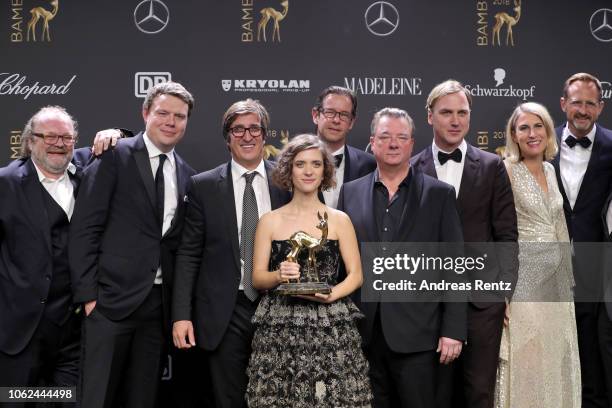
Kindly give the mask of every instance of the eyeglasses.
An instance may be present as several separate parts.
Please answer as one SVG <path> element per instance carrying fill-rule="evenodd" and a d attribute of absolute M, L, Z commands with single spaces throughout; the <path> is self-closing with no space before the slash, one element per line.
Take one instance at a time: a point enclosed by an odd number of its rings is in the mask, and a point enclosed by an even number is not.
<path fill-rule="evenodd" d="M 403 135 L 395 137 L 394 137 L 387 135 L 380 135 L 382 136 L 377 136 L 378 141 L 382 144 L 388 144 L 393 140 L 397 142 L 395 143 L 402 144 L 406 144 L 411 138 L 412 137 Z"/>
<path fill-rule="evenodd" d="M 353 115 L 351 113 L 347 112 L 338 112 L 333 109 L 319 109 L 319 111 L 325 118 L 330 119 L 334 119 L 337 114 L 340 120 L 345 122 L 349 122 L 353 119 Z"/>
<path fill-rule="evenodd" d="M 229 130 L 233 136 L 237 138 L 241 138 L 245 136 L 246 131 L 248 131 L 251 136 L 251 137 L 256 138 L 261 136 L 264 129 L 260 126 L 251 126 L 247 128 L 246 128 L 242 126 L 237 126 L 229 129 Z"/>
<path fill-rule="evenodd" d="M 32 135 L 43 139 L 44 143 L 48 145 L 55 145 L 58 141 L 61 138 L 65 146 L 73 146 L 76 142 L 78 138 L 73 135 L 68 134 L 62 135 L 46 134 L 38 133 L 32 133 Z"/>

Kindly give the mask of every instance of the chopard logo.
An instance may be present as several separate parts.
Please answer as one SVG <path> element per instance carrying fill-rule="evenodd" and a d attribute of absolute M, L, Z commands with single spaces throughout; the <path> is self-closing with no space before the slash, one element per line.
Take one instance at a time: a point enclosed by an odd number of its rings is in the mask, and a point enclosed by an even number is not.
<path fill-rule="evenodd" d="M 0 78 L 3 82 L 0 82 L 0 95 L 22 95 L 24 100 L 26 100 L 32 95 L 63 95 L 67 94 L 73 81 L 74 81 L 77 75 L 73 75 L 65 84 L 59 85 L 53 83 L 46 85 L 41 85 L 37 80 L 34 84 L 28 85 L 23 85 L 27 78 L 25 75 L 5 73 L 0 73 Z"/>

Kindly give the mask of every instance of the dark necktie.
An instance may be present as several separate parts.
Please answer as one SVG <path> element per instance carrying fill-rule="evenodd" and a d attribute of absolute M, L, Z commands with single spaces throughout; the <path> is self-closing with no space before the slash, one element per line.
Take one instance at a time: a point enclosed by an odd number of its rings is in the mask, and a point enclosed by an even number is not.
<path fill-rule="evenodd" d="M 160 227 L 163 235 L 164 206 L 165 191 L 163 167 L 165 162 L 167 158 L 166 154 L 159 154 L 159 162 L 155 177 L 156 197 L 157 210 L 158 214 L 158 219 L 160 223 Z"/>
<path fill-rule="evenodd" d="M 438 151 L 438 159 L 441 165 L 444 165 L 448 160 L 452 160 L 458 163 L 460 163 L 462 158 L 462 153 L 460 149 L 455 149 L 454 151 L 450 153 L 446 153 L 441 151 Z"/>
<path fill-rule="evenodd" d="M 338 155 L 334 155 L 335 163 L 335 167 L 338 168 L 342 162 L 343 158 L 343 154 L 336 154 Z"/>
<path fill-rule="evenodd" d="M 258 292 L 253 288 L 252 281 L 253 259 L 253 251 L 255 231 L 259 217 L 256 198 L 252 183 L 257 172 L 253 172 L 248 174 L 244 174 L 246 181 L 243 199 L 242 218 L 240 248 L 240 254 L 243 261 L 243 287 L 245 295 L 252 301 L 256 300 L 258 296 Z"/>
<path fill-rule="evenodd" d="M 571 148 L 573 148 L 578 144 L 584 148 L 586 149 L 591 145 L 591 141 L 588 137 L 583 137 L 578 139 L 573 136 L 570 135 L 565 139 L 565 143 Z"/>

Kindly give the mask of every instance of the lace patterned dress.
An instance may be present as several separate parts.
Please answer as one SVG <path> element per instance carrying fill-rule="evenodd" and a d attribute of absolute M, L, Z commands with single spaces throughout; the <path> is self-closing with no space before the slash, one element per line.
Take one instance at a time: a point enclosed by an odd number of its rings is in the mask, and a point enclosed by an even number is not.
<path fill-rule="evenodd" d="M 496 389 L 496 408 L 577 408 L 581 407 L 581 385 L 576 323 L 571 291 L 573 284 L 571 261 L 571 252 L 563 209 L 563 200 L 558 188 L 553 166 L 549 163 L 543 163 L 549 193 L 542 190 L 523 162 L 513 164 L 506 163 L 509 170 L 517 214 L 519 238 L 519 273 L 517 286 L 510 307 L 509 327 L 504 329 L 502 339 Z"/>
<path fill-rule="evenodd" d="M 249 407 L 370 407 L 372 397 L 368 374 L 368 364 L 362 352 L 360 336 L 356 328 L 355 320 L 362 317 L 359 310 L 350 299 L 345 297 L 331 304 L 325 304 L 277 294 L 272 290 L 263 296 L 253 318 L 256 329 L 252 344 L 252 352 L 247 372 L 249 379 L 246 396 Z M 333 285 L 337 284 L 339 257 L 338 240 L 328 240 L 316 256 L 318 272 L 322 279 Z M 285 259 L 291 248 L 289 241 L 273 241 L 269 270 L 276 270 Z M 305 265 L 309 253 L 302 250 L 298 258 L 299 265 Z"/>

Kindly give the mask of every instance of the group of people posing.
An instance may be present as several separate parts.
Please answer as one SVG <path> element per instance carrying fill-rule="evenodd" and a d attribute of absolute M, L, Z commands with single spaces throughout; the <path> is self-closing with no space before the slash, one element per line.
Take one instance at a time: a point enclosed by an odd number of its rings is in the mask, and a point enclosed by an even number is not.
<path fill-rule="evenodd" d="M 604 259 L 581 252 L 578 242 L 601 243 L 611 239 L 612 132 L 596 123 L 603 108 L 601 82 L 591 74 L 577 73 L 566 80 L 560 103 L 568 121 L 555 129 L 546 107 L 532 101 L 518 105 L 506 124 L 505 159 L 468 144 L 472 96 L 462 84 L 451 79 L 434 86 L 426 101 L 427 119 L 433 130 L 433 143 L 413 157 L 414 122 L 405 110 L 389 107 L 379 110 L 371 120 L 370 154 L 350 146 L 347 139 L 357 117 L 357 98 L 351 90 L 333 85 L 321 92 L 311 113 L 317 133 L 294 136 L 272 163 L 263 158 L 270 117 L 264 105 L 250 98 L 233 103 L 223 115 L 223 134 L 232 159 L 198 175 L 176 152 L 195 104 L 192 95 L 179 83 L 167 82 L 151 87 L 141 108 L 146 130 L 131 136 L 112 129 L 98 133 L 95 148 L 76 149 L 77 123 L 62 106 L 44 106 L 29 119 L 22 133 L 22 157 L 0 171 L 0 386 L 78 386 L 78 407 L 155 407 L 163 354 L 171 342 L 177 349 L 204 348 L 216 407 L 372 407 L 567 408 L 612 406 L 612 303 L 606 303 Z M 515 290 L 502 301 L 468 299 L 464 302 L 363 302 L 359 292 L 363 281 L 360 242 L 520 242 L 518 262 L 500 262 L 488 270 L 490 280 L 510 281 Z M 318 239 L 315 261 L 319 277 L 332 287 L 330 294 L 284 295 L 274 290 L 279 284 L 305 277 L 310 252 L 303 250 L 292 260 L 292 236 L 297 230 Z"/>

